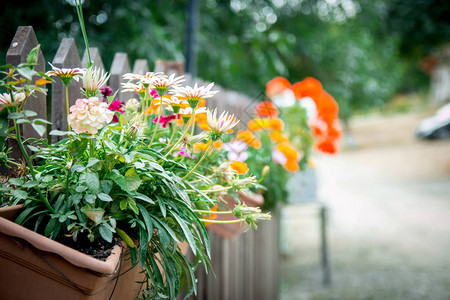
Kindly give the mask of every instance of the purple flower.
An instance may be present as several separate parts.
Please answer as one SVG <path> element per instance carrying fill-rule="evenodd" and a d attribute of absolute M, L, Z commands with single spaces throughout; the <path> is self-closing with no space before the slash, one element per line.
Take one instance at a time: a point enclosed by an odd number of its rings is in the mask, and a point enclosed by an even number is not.
<path fill-rule="evenodd" d="M 241 141 L 235 141 L 223 144 L 223 149 L 228 152 L 227 155 L 228 160 L 233 161 L 239 161 L 243 162 L 248 159 L 249 156 L 248 153 L 244 151 L 248 148 L 247 144 Z"/>
<path fill-rule="evenodd" d="M 100 88 L 100 90 L 103 96 L 103 100 L 107 100 L 106 99 L 107 96 L 111 96 L 113 94 L 113 90 L 109 86 L 105 86 L 102 88 Z"/>

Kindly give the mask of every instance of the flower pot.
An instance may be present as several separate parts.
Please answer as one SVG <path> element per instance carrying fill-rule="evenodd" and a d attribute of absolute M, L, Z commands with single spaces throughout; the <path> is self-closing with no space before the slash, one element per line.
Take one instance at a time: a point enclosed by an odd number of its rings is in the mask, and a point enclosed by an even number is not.
<path fill-rule="evenodd" d="M 89 256 L 25 228 L 11 221 L 20 213 L 22 206 L 0 207 L 0 299 L 29 300 L 68 299 L 73 300 L 90 299 L 114 299 L 119 300 L 135 299 L 139 292 L 141 284 L 136 282 L 144 278 L 139 267 L 132 267 L 129 252 L 118 245 L 113 248 L 112 253 L 105 262 Z"/>
<path fill-rule="evenodd" d="M 248 225 L 244 222 L 239 223 L 221 224 L 212 224 L 208 226 L 208 230 L 213 232 L 224 238 L 231 240 L 238 235 L 248 229 Z M 256 207 L 261 206 L 264 202 L 264 197 L 260 194 L 247 194 L 241 193 L 238 198 L 249 207 Z M 217 214 L 216 220 L 226 221 L 227 220 L 238 220 L 235 216 L 231 214 Z M 236 203 L 235 198 L 227 196 L 223 199 L 226 206 L 227 207 L 232 210 Z"/>

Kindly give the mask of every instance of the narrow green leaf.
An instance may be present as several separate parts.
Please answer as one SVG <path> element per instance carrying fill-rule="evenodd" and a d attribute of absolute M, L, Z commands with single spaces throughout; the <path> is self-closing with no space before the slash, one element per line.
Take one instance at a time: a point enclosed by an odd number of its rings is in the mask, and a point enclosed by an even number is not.
<path fill-rule="evenodd" d="M 151 218 L 148 212 L 141 204 L 137 204 L 138 207 L 140 211 L 144 222 L 147 229 L 148 237 L 148 241 L 146 242 L 150 242 L 153 232 L 153 227 L 152 223 Z"/>
<path fill-rule="evenodd" d="M 172 211 L 169 211 L 169 212 L 176 220 L 182 229 L 188 241 L 189 245 L 193 245 L 191 247 L 191 249 L 194 255 L 196 255 L 196 250 L 194 238 L 192 235 L 192 234 L 185 222 L 180 216 Z"/>

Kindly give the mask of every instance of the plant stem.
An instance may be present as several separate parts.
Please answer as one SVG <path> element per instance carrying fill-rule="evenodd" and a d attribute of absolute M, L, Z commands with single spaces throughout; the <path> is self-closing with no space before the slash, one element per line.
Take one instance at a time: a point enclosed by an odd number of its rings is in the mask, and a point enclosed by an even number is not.
<path fill-rule="evenodd" d="M 189 128 L 189 125 L 190 121 L 189 121 L 184 131 L 180 137 L 174 144 L 170 151 L 165 155 L 165 157 L 169 157 L 167 156 L 169 155 L 174 151 L 176 147 L 182 140 L 185 136 Z M 191 116 L 191 121 L 192 119 L 192 114 Z"/>
<path fill-rule="evenodd" d="M 95 152 L 94 151 L 95 143 L 94 145 L 94 140 L 95 139 L 91 138 L 90 137 L 89 142 L 90 148 L 89 146 L 90 153 L 90 157 L 94 157 Z"/>
<path fill-rule="evenodd" d="M 145 93 L 143 102 L 142 107 L 142 114 L 144 114 L 144 126 L 143 133 L 145 136 L 145 132 L 147 127 L 147 119 L 148 115 L 147 110 L 148 92 L 148 88 L 146 86 L 145 91 Z"/>
<path fill-rule="evenodd" d="M 163 149 L 163 151 L 167 150 L 168 147 L 169 149 L 169 146 L 171 143 L 175 135 L 177 124 L 176 126 L 176 122 L 174 122 L 174 126 L 172 128 L 172 133 L 170 138 L 167 144 L 166 148 Z"/>
<path fill-rule="evenodd" d="M 85 28 L 85 26 L 83 18 L 83 14 L 82 9 L 81 0 L 77 0 L 76 3 L 76 8 L 80 26 L 84 40 L 86 49 L 88 56 L 87 68 L 89 68 L 92 66 L 92 62 L 90 54 L 89 45 Z"/>
<path fill-rule="evenodd" d="M 68 129 L 68 131 L 71 131 L 71 127 L 70 126 L 68 116 L 69 118 L 69 106 L 68 89 L 68 85 L 65 85 L 65 89 L 66 105 L 66 114 L 67 112 L 66 118 Z"/>
<path fill-rule="evenodd" d="M 212 142 L 211 142 L 207 149 L 201 158 L 193 168 L 181 179 L 183 180 L 187 179 L 201 163 L 207 155 L 211 148 L 212 148 L 213 144 Z"/>
<path fill-rule="evenodd" d="M 245 222 L 245 220 L 244 219 L 230 220 L 213 220 L 203 219 L 199 219 L 200 221 L 209 223 L 222 224 L 227 224 L 238 223 Z"/>
<path fill-rule="evenodd" d="M 16 133 L 17 141 L 20 149 L 30 170 L 30 173 L 34 181 L 38 181 L 36 179 L 35 171 L 30 158 L 24 147 L 21 137 L 19 124 L 17 124 L 16 119 L 13 119 Z M 48 209 L 53 213 L 57 213 L 53 208 L 48 201 L 44 196 L 39 188 L 36 188 L 37 191 L 41 200 Z"/>
<path fill-rule="evenodd" d="M 152 138 L 150 142 L 149 147 L 151 146 L 153 142 L 156 135 L 157 130 L 159 127 L 159 122 L 161 117 L 163 106 L 163 98 L 161 94 L 160 99 L 160 104 L 159 111 L 156 124 L 155 129 L 153 133 Z M 145 124 L 146 126 L 146 123 Z"/>
<path fill-rule="evenodd" d="M 233 211 L 229 210 L 230 211 L 216 211 L 200 210 L 194 210 L 192 211 L 196 213 L 209 214 L 233 214 Z"/>

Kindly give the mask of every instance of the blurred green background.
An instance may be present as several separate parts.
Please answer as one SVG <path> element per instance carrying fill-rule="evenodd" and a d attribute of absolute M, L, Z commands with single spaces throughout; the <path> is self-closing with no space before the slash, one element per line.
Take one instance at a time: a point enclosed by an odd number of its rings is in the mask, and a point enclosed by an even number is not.
<path fill-rule="evenodd" d="M 347 119 L 353 112 L 379 108 L 397 93 L 426 93 L 430 79 L 420 69 L 420 62 L 450 40 L 450 1 L 443 0 L 199 0 L 198 32 L 196 45 L 198 53 L 197 73 L 199 77 L 255 97 L 263 91 L 265 83 L 275 76 L 285 76 L 293 83 L 309 75 L 318 78 L 339 103 L 341 117 Z M 99 47 L 106 67 L 110 66 L 114 53 L 120 51 L 127 52 L 131 59 L 146 58 L 152 63 L 155 59 L 184 60 L 188 1 L 164 0 L 121 1 L 117 0 L 86 0 L 83 6 L 88 36 L 92 47 Z M 2 64 L 17 27 L 24 24 L 33 26 L 47 61 L 52 60 L 62 38 L 74 36 L 81 54 L 84 46 L 74 7 L 69 4 L 74 0 L 41 0 L 37 1 L 6 1 L 2 3 L 0 35 L 0 54 Z"/>

